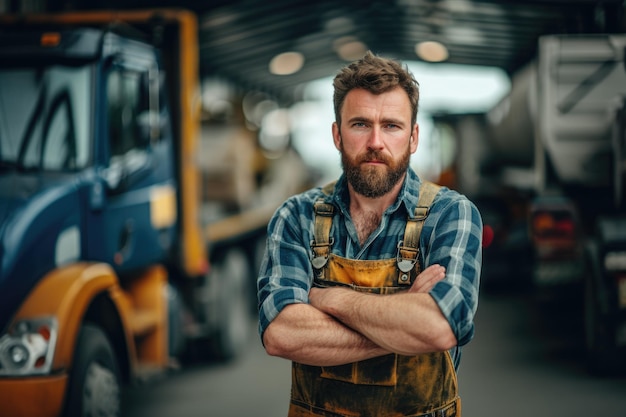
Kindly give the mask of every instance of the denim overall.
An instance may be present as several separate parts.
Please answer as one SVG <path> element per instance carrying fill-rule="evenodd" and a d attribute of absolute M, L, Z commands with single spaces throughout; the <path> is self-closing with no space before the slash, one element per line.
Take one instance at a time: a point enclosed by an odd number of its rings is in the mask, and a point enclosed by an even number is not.
<path fill-rule="evenodd" d="M 446 351 L 409 356 L 391 354 L 345 365 L 322 367 L 306 365 L 294 362 L 292 366 L 292 384 L 289 417 L 319 416 L 330 417 L 414 417 L 421 416 L 444 417 L 461 415 L 460 402 L 458 395 L 456 374 L 450 354 Z M 420 196 L 414 218 L 408 218 L 404 240 L 398 243 L 398 251 L 396 259 L 374 260 L 351 260 L 329 253 L 333 242 L 329 239 L 334 209 L 332 205 L 320 201 L 316 203 L 315 240 L 311 243 L 314 272 L 314 284 L 319 287 L 342 286 L 358 291 L 381 294 L 391 294 L 408 289 L 421 270 L 418 259 L 419 251 L 419 236 L 430 205 L 439 189 L 435 184 L 424 182 L 420 190 Z M 324 189 L 327 194 L 332 190 L 331 184 Z"/>

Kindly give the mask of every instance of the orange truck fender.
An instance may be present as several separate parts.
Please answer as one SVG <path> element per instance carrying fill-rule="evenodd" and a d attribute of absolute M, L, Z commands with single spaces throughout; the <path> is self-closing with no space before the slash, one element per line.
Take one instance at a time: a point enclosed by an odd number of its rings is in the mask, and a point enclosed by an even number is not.
<path fill-rule="evenodd" d="M 132 376 L 138 366 L 138 356 L 162 368 L 167 361 L 167 321 L 165 293 L 166 273 L 162 267 L 156 265 L 137 277 L 123 289 L 114 271 L 109 265 L 101 263 L 76 263 L 52 271 L 41 280 L 21 306 L 11 323 L 9 329 L 22 320 L 53 317 L 57 323 L 53 356 L 49 372 L 42 375 L 14 376 L 0 378 L 0 402 L 3 412 L 13 417 L 27 416 L 48 417 L 59 416 L 63 407 L 78 334 L 89 309 L 97 299 L 106 299 L 108 305 L 114 306 L 115 317 L 107 317 L 116 320 L 120 325 L 116 327 L 118 339 L 117 346 L 122 342 L 126 349 L 117 350 L 119 366 Z M 148 347 L 137 346 L 133 335 L 141 334 L 143 339 L 154 337 Z M 127 357 L 119 357 L 121 352 Z M 111 315 L 110 308 L 106 314 Z"/>

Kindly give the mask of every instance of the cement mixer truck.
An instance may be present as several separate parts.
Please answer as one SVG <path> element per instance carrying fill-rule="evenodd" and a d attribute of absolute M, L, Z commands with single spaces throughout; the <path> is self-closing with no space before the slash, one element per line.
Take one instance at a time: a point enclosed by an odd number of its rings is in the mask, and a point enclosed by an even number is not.
<path fill-rule="evenodd" d="M 548 256 L 564 249 L 571 258 L 567 274 L 575 275 L 580 272 L 584 291 L 584 319 L 587 357 L 590 371 L 607 373 L 623 367 L 626 355 L 626 200 L 624 183 L 626 168 L 626 35 L 580 35 L 576 36 L 553 36 L 541 38 L 539 42 L 535 149 L 535 165 L 538 174 L 537 201 L 530 213 L 530 223 L 535 245 Z"/>
<path fill-rule="evenodd" d="M 463 192 L 496 195 L 503 189 L 516 196 L 515 204 L 527 230 L 525 238 L 532 251 L 532 257 L 526 258 L 515 252 L 510 259 L 529 261 L 528 278 L 534 289 L 577 287 L 582 289 L 586 351 L 590 371 L 603 374 L 621 369 L 626 357 L 626 198 L 625 178 L 626 162 L 626 35 L 552 35 L 539 38 L 537 58 L 512 77 L 511 93 L 486 114 L 451 116 L 442 119 L 455 127 L 463 157 L 456 168 Z M 501 278 L 511 279 L 511 275 L 495 273 Z M 485 261 L 485 270 L 490 271 L 489 261 Z"/>

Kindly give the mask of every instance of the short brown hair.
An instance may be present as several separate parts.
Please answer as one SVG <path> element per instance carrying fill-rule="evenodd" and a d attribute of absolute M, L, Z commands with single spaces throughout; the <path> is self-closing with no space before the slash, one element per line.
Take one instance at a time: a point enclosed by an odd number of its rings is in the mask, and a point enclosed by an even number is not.
<path fill-rule="evenodd" d="M 336 122 L 341 126 L 341 111 L 345 98 L 349 91 L 359 88 L 364 89 L 376 95 L 387 92 L 399 86 L 407 93 L 411 105 L 412 125 L 416 124 L 419 96 L 419 85 L 411 72 L 397 61 L 375 55 L 371 51 L 367 51 L 363 58 L 341 69 L 335 77 L 333 82 L 334 92 L 333 99 Z"/>

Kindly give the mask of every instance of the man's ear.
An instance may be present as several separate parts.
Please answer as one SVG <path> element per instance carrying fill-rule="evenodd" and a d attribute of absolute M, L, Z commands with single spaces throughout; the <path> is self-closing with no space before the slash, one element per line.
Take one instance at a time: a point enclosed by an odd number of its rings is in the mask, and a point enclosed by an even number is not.
<path fill-rule="evenodd" d="M 412 153 L 416 152 L 418 144 L 419 138 L 419 127 L 417 123 L 416 123 L 412 129 L 412 133 L 410 137 L 410 149 L 411 153 Z"/>
<path fill-rule="evenodd" d="M 337 150 L 341 150 L 341 136 L 339 126 L 337 122 L 333 122 L 332 127 L 332 132 L 334 144 Z"/>

